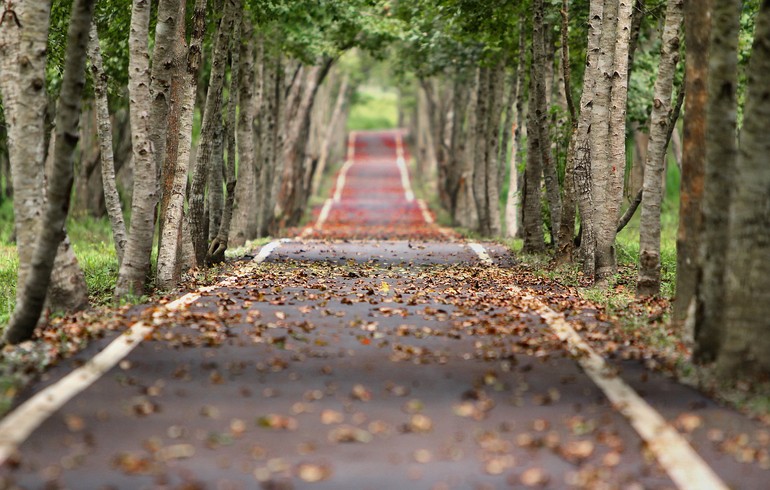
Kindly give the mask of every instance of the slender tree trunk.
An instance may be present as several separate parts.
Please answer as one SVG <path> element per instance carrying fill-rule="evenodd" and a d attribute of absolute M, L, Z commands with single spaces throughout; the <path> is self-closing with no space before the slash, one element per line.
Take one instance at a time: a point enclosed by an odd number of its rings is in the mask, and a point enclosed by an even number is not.
<path fill-rule="evenodd" d="M 632 0 L 606 0 L 604 8 L 599 66 L 600 77 L 596 87 L 591 132 L 592 177 L 595 209 L 594 214 L 596 238 L 596 249 L 595 280 L 601 284 L 606 284 L 616 271 L 614 247 L 617 224 L 620 215 L 626 159 L 625 150 L 628 54 L 632 12 Z"/>
<path fill-rule="evenodd" d="M 207 249 L 207 237 L 205 231 L 204 215 L 206 182 L 209 168 L 213 154 L 213 145 L 216 128 L 222 125 L 221 117 L 222 95 L 228 48 L 228 40 L 232 34 L 234 19 L 239 8 L 240 0 L 225 0 L 223 11 L 212 52 L 212 64 L 207 95 L 202 118 L 200 140 L 192 173 L 192 183 L 188 197 L 189 203 L 189 223 L 195 254 L 196 264 L 200 265 L 204 264 Z"/>
<path fill-rule="evenodd" d="M 694 357 L 697 361 L 710 362 L 717 357 L 722 344 L 725 302 L 725 261 L 728 245 L 729 210 L 725 203 L 730 202 L 737 157 L 736 118 L 737 114 L 738 48 L 742 2 L 738 0 L 720 0 L 712 5 L 712 25 L 709 55 L 709 98 L 707 110 L 706 151 L 703 204 L 703 231 L 701 245 L 702 278 L 699 287 L 696 320 Z"/>
<path fill-rule="evenodd" d="M 770 371 L 770 337 L 768 333 L 768 320 L 770 316 L 770 210 L 768 206 L 768 193 L 770 189 L 770 168 L 767 158 L 770 153 L 770 140 L 767 136 L 767 129 L 770 125 L 770 88 L 767 83 L 770 72 L 770 3 L 762 2 L 757 16 L 753 47 L 748 72 L 748 90 L 740 142 L 740 152 L 736 162 L 736 168 L 731 197 L 729 242 L 725 276 L 726 298 L 722 329 L 724 340 L 718 359 L 718 373 L 725 382 L 732 383 L 739 378 L 766 379 Z"/>
<path fill-rule="evenodd" d="M 205 226 L 207 231 L 205 235 L 208 244 L 216 237 L 221 221 L 224 203 L 224 190 L 222 186 L 225 169 L 224 155 L 225 149 L 225 141 L 228 137 L 227 133 L 227 129 L 224 124 L 218 124 L 213 129 L 213 137 L 211 153 L 211 158 L 209 162 L 207 176 L 206 195 L 207 201 L 205 209 L 208 219 Z M 226 114 L 228 110 L 229 101 L 224 101 L 222 105 L 221 111 Z"/>
<path fill-rule="evenodd" d="M 161 206 L 162 228 L 159 244 L 157 280 L 159 287 L 167 289 L 174 286 L 180 279 L 183 245 L 183 237 L 190 236 L 183 232 L 184 203 L 192 142 L 193 119 L 198 80 L 201 62 L 202 44 L 206 29 L 205 18 L 207 0 L 196 0 L 192 22 L 192 30 L 189 48 L 184 48 L 183 36 L 177 41 L 182 48 L 178 54 L 177 63 L 184 64 L 185 68 L 172 93 L 172 112 L 178 112 L 178 131 L 172 131 L 166 148 L 167 152 L 163 173 L 164 177 L 164 200 Z"/>
<path fill-rule="evenodd" d="M 490 96 L 489 119 L 486 139 L 487 148 L 485 152 L 486 168 L 485 196 L 489 215 L 489 235 L 495 237 L 501 235 L 500 196 L 499 182 L 500 170 L 499 148 L 500 132 L 500 125 L 503 106 L 505 82 L 505 67 L 500 61 L 497 66 L 490 70 Z"/>
<path fill-rule="evenodd" d="M 219 227 L 208 250 L 206 259 L 208 263 L 218 263 L 223 262 L 228 245 L 237 182 L 236 177 L 236 128 L 237 88 L 240 84 L 240 43 L 242 22 L 236 21 L 231 49 L 231 74 L 228 89 L 228 101 L 224 132 L 226 136 L 227 158 L 224 170 L 225 184 L 227 194 L 222 211 Z M 221 189 L 221 179 L 218 184 Z"/>
<path fill-rule="evenodd" d="M 561 221 L 557 240 L 556 255 L 557 261 L 564 262 L 571 262 L 573 257 L 576 213 L 576 197 L 574 177 L 575 161 L 571 156 L 575 154 L 578 125 L 577 115 L 572 95 L 568 29 L 569 25 L 569 0 L 562 0 L 561 48 L 564 91 L 568 115 L 571 129 L 567 149 L 567 160 L 565 166 L 565 172 Z"/>
<path fill-rule="evenodd" d="M 574 167 L 574 182 L 581 224 L 580 254 L 583 272 L 587 277 L 593 277 L 595 269 L 595 250 L 594 207 L 592 175 L 591 134 L 590 130 L 593 119 L 593 108 L 597 82 L 600 76 L 599 61 L 604 4 L 604 0 L 591 0 L 589 6 L 589 26 L 586 59 L 586 65 L 580 102 L 580 111 L 574 143 L 574 151 L 567 156 L 574 161 L 567 164 Z"/>
<path fill-rule="evenodd" d="M 177 54 L 175 47 L 179 24 L 184 24 L 184 6 L 187 0 L 159 0 L 157 10 L 157 19 L 152 57 L 151 81 L 150 90 L 152 101 L 150 120 L 150 137 L 153 147 L 157 175 L 160 175 L 166 153 L 165 149 L 168 117 L 169 115 L 172 79 L 179 74 L 178 65 L 175 61 Z"/>
<path fill-rule="evenodd" d="M 276 172 L 276 157 L 280 149 L 279 128 L 283 126 L 281 116 L 283 103 L 283 67 L 280 53 L 271 53 L 265 56 L 264 85 L 265 104 L 261 112 L 261 164 L 258 196 L 260 197 L 259 236 L 268 236 L 273 220 L 274 201 L 273 196 L 274 183 Z"/>
<path fill-rule="evenodd" d="M 549 126 L 549 106 L 548 67 L 552 67 L 545 48 L 547 37 L 544 24 L 545 4 L 543 0 L 534 0 L 532 4 L 533 24 L 532 36 L 533 56 L 532 71 L 535 108 L 532 130 L 537 132 L 548 205 L 550 212 L 551 241 L 555 243 L 561 221 L 561 204 L 560 191 L 555 161 L 551 152 L 551 142 Z"/>
<path fill-rule="evenodd" d="M 528 128 L 527 147 L 527 156 L 524 179 L 523 214 L 524 242 L 523 251 L 527 253 L 535 253 L 543 251 L 545 247 L 541 212 L 542 143 L 539 137 L 536 102 L 535 100 L 534 75 L 530 80 L 529 103 L 527 124 Z"/>
<path fill-rule="evenodd" d="M 67 45 L 60 100 L 56 123 L 57 133 L 52 169 L 48 190 L 48 200 L 45 217 L 35 242 L 30 271 L 24 283 L 18 286 L 22 291 L 5 334 L 5 342 L 16 343 L 31 338 L 44 305 L 57 250 L 65 237 L 64 227 L 68 212 L 73 182 L 74 152 L 79 138 L 78 129 L 82 93 L 85 85 L 85 65 L 88 35 L 94 0 L 76 0 L 73 5 L 67 36 Z"/>
<path fill-rule="evenodd" d="M 340 84 L 332 113 L 322 140 L 319 152 L 319 159 L 311 191 L 311 195 L 316 195 L 330 156 L 330 148 L 344 109 L 351 94 L 350 86 L 350 79 L 349 74 L 345 73 Z"/>
<path fill-rule="evenodd" d="M 239 160 L 238 175 L 238 184 L 236 188 L 232 225 L 230 232 L 230 242 L 234 245 L 239 246 L 256 237 L 258 217 L 256 187 L 256 155 L 255 140 L 256 136 L 255 121 L 259 107 L 261 90 L 257 85 L 257 76 L 254 57 L 257 41 L 251 21 L 248 15 L 242 18 L 242 40 L 240 44 L 240 81 L 238 89 L 239 99 L 238 103 L 239 107 L 237 130 L 237 144 Z M 260 56 L 257 63 L 262 61 Z"/>
<path fill-rule="evenodd" d="M 96 113 L 101 159 L 102 182 L 104 189 L 106 207 L 111 224 L 112 233 L 119 264 L 122 263 L 123 255 L 127 240 L 127 233 L 122 211 L 121 203 L 115 180 L 115 168 L 113 152 L 113 137 L 108 105 L 107 92 L 107 76 L 104 70 L 103 65 L 96 26 L 92 25 L 90 31 L 89 58 L 91 63 L 90 68 L 94 85 Z"/>
<path fill-rule="evenodd" d="M 687 51 L 685 62 L 686 68 L 685 84 L 687 93 L 683 126 L 683 156 L 680 191 L 679 225 L 677 235 L 677 265 L 676 292 L 673 307 L 673 320 L 682 323 L 686 318 L 691 304 L 695 305 L 696 289 L 699 273 L 699 246 L 701 238 L 703 216 L 701 210 L 703 197 L 706 138 L 706 112 L 708 96 L 708 81 L 710 22 L 709 2 L 684 1 L 684 26 Z"/>
<path fill-rule="evenodd" d="M 505 217 L 506 221 L 506 236 L 512 238 L 519 236 L 520 232 L 520 222 L 521 198 L 519 184 L 519 168 L 521 148 L 521 131 L 523 124 L 523 113 L 524 87 L 526 74 L 525 51 L 526 42 L 525 25 L 523 19 L 519 24 L 518 56 L 516 65 L 515 96 L 511 103 L 514 113 L 513 143 L 510 156 L 510 168 L 508 193 L 506 197 Z"/>
<path fill-rule="evenodd" d="M 488 133 L 487 127 L 490 121 L 489 113 L 490 109 L 490 68 L 481 66 L 478 71 L 476 115 L 475 126 L 471 129 L 475 132 L 473 156 L 473 191 L 478 217 L 478 231 L 483 236 L 491 236 L 491 219 L 487 193 L 486 189 L 487 175 L 486 154 L 488 147 L 487 137 Z"/>
<path fill-rule="evenodd" d="M 469 104 L 469 93 L 466 74 L 458 69 L 454 75 L 452 105 L 452 124 L 450 132 L 450 149 L 448 157 L 446 182 L 448 198 L 449 210 L 452 220 L 452 224 L 456 225 L 461 223 L 459 204 L 467 185 L 464 175 L 465 160 L 463 157 L 465 152 L 466 138 L 465 121 Z"/>
<path fill-rule="evenodd" d="M 150 14 L 150 2 L 146 0 L 133 0 L 129 41 L 129 74 L 130 114 L 132 137 L 134 173 L 134 187 L 132 197 L 132 209 L 129 236 L 120 269 L 115 293 L 118 298 L 131 294 L 142 295 L 150 266 L 150 260 L 154 231 L 154 209 L 157 196 L 157 179 L 153 149 L 150 137 L 150 113 L 151 109 L 150 84 L 150 72 L 148 50 L 148 33 Z"/>
<path fill-rule="evenodd" d="M 282 154 L 283 160 L 283 169 L 275 211 L 280 227 L 295 225 L 301 217 L 304 194 L 303 186 L 305 173 L 302 168 L 305 158 L 312 111 L 319 88 L 332 66 L 333 61 L 330 57 L 320 65 L 313 66 L 306 70 L 305 81 L 300 88 L 301 94 L 297 99 L 296 108 L 290 112 L 291 118 L 286 121 L 286 136 Z"/>
<path fill-rule="evenodd" d="M 668 0 L 661 46 L 661 52 L 657 78 L 654 89 L 653 108 L 650 118 L 650 139 L 645 166 L 640 228 L 640 253 L 639 272 L 637 284 L 637 294 L 643 296 L 657 295 L 660 290 L 660 271 L 661 267 L 660 248 L 661 207 L 663 198 L 663 175 L 667 150 L 674 76 L 679 58 L 680 41 L 679 36 L 683 15 L 683 0 Z"/>

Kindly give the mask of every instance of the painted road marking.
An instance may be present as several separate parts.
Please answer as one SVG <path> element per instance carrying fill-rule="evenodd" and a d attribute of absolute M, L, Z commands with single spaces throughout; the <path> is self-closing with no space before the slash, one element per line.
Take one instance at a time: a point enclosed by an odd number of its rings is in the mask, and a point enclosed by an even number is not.
<path fill-rule="evenodd" d="M 728 490 L 727 486 L 675 428 L 671 425 L 637 393 L 618 376 L 614 374 L 603 358 L 580 336 L 564 318 L 563 314 L 555 312 L 536 297 L 528 294 L 522 294 L 522 290 L 516 286 L 507 286 L 512 295 L 517 295 L 535 306 L 534 310 L 543 318 L 560 340 L 566 343 L 568 348 L 588 376 L 603 392 L 616 408 L 630 423 L 680 490 L 699 490 L 703 489 Z M 493 261 L 480 243 L 467 243 L 483 263 L 492 265 Z"/>
<path fill-rule="evenodd" d="M 345 185 L 346 175 L 348 171 L 354 162 L 355 152 L 355 146 L 356 132 L 351 132 L 349 136 L 346 161 L 340 171 L 337 180 L 333 197 L 334 202 L 340 202 L 342 194 L 342 191 Z"/>
<path fill-rule="evenodd" d="M 0 422 L 0 467 L 15 452 L 16 448 L 28 438 L 44 421 L 75 396 L 86 389 L 122 360 L 154 330 L 154 326 L 141 321 L 132 325 L 122 334 L 82 366 L 76 369 L 57 382 L 38 393 L 8 414 Z M 200 298 L 202 293 L 231 285 L 236 281 L 237 277 L 230 277 L 214 285 L 201 288 L 196 292 L 189 293 L 166 305 L 164 309 L 173 311 L 188 306 Z M 282 239 L 273 241 L 264 246 L 254 260 L 255 263 L 263 263 L 276 248 L 290 240 Z"/>
<path fill-rule="evenodd" d="M 408 172 L 405 161 L 403 148 L 402 135 L 401 133 L 396 133 L 396 152 L 397 156 L 396 160 L 401 176 L 402 187 L 404 188 L 405 196 L 407 202 L 414 202 L 415 198 L 411 185 Z"/>

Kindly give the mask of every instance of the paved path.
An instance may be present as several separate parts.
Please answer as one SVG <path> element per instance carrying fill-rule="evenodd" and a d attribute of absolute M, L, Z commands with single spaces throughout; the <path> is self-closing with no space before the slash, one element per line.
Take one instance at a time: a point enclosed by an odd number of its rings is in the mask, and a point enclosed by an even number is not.
<path fill-rule="evenodd" d="M 466 243 L 434 225 L 430 213 L 411 194 L 398 132 L 353 134 L 348 157 L 332 195 L 300 238 L 270 244 L 253 261 L 241 263 L 224 283 L 165 307 L 145 310 L 118 354 L 77 374 L 107 372 L 52 412 L 17 448 L 12 436 L 35 416 L 23 408 L 37 402 L 43 408 L 73 383 L 59 381 L 108 342 L 96 343 L 74 360 L 64 363 L 21 397 L 29 402 L 7 417 L 0 443 L 12 450 L 0 472 L 0 488 L 269 488 L 370 489 L 519 488 L 768 488 L 768 429 L 632 361 L 604 360 L 595 353 L 603 346 L 582 341 L 598 336 L 592 311 L 557 313 L 560 301 L 572 293 L 564 289 L 547 297 L 541 281 L 516 268 L 508 251 L 494 244 Z M 393 239 L 357 241 L 366 235 Z"/>

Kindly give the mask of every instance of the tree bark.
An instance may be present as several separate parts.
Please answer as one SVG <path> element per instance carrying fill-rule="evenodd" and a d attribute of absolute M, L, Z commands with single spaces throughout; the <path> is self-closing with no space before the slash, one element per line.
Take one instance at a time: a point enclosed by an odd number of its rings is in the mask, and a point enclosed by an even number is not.
<path fill-rule="evenodd" d="M 524 87 L 526 74 L 525 51 L 526 42 L 525 25 L 523 19 L 519 24 L 518 54 L 516 66 L 515 90 L 515 96 L 511 101 L 511 107 L 514 113 L 512 119 L 514 126 L 512 130 L 513 140 L 510 157 L 510 167 L 508 192 L 506 198 L 505 216 L 506 224 L 506 236 L 510 238 L 519 237 L 521 225 L 519 220 L 521 208 L 521 194 L 519 186 L 520 174 L 519 169 L 521 149 L 521 135 L 523 123 L 523 115 Z"/>
<path fill-rule="evenodd" d="M 486 192 L 486 204 L 489 210 L 489 236 L 495 237 L 500 236 L 502 229 L 500 210 L 500 173 L 501 161 L 499 157 L 500 135 L 500 127 L 503 107 L 505 83 L 505 67 L 502 62 L 498 62 L 497 66 L 490 70 L 490 94 L 491 98 L 489 112 L 489 121 L 487 125 L 487 148 L 485 152 L 486 176 L 485 188 Z"/>
<path fill-rule="evenodd" d="M 184 13 L 185 0 L 159 0 L 157 8 L 157 19 L 152 57 L 152 67 L 150 77 L 151 108 L 150 121 L 150 138 L 153 146 L 156 170 L 160 176 L 166 154 L 165 148 L 166 144 L 167 125 L 170 107 L 172 79 L 179 74 L 179 66 L 176 62 L 177 53 L 175 47 L 178 37 L 178 28 L 183 26 L 185 18 Z"/>
<path fill-rule="evenodd" d="M 129 236 L 120 269 L 115 291 L 116 297 L 120 298 L 128 295 L 142 295 L 150 266 L 150 260 L 154 231 L 154 209 L 157 196 L 157 179 L 153 149 L 150 137 L 150 116 L 151 107 L 149 58 L 148 53 L 148 33 L 150 14 L 150 2 L 146 0 L 133 0 L 129 41 L 129 76 L 130 116 L 132 136 L 134 175 L 134 187 L 132 197 L 132 209 Z"/>
<path fill-rule="evenodd" d="M 589 26 L 586 57 L 586 65 L 580 102 L 580 113 L 575 137 L 574 150 L 569 153 L 568 160 L 574 160 L 567 165 L 574 167 L 574 182 L 581 224 L 580 256 L 584 275 L 593 277 L 595 270 L 595 249 L 594 206 L 592 175 L 592 157 L 591 152 L 592 142 L 590 129 L 593 118 L 593 108 L 597 82 L 600 76 L 599 61 L 604 5 L 604 0 L 591 0 L 589 7 Z"/>
<path fill-rule="evenodd" d="M 542 143 L 539 137 L 536 103 L 535 99 L 534 77 L 530 78 L 530 83 L 528 115 L 527 124 L 528 128 L 527 147 L 527 156 L 524 179 L 523 214 L 524 241 L 523 248 L 524 253 L 535 253 L 542 252 L 545 248 L 542 225 L 541 208 Z"/>
<path fill-rule="evenodd" d="M 94 0 L 76 0 L 73 4 L 68 31 L 64 70 L 56 126 L 57 134 L 49 185 L 46 213 L 36 240 L 30 270 L 24 283 L 19 285 L 22 292 L 5 333 L 5 342 L 16 343 L 31 338 L 44 306 L 57 251 L 65 236 L 64 228 L 69 208 L 73 181 L 74 153 L 79 137 L 78 132 L 81 104 L 81 97 L 85 84 L 85 65 L 88 35 L 93 9 Z"/>
<path fill-rule="evenodd" d="M 45 87 L 46 51 L 49 24 L 50 4 L 46 2 L 23 2 L 16 6 L 17 17 L 24 28 L 19 28 L 12 21 L 0 28 L 0 87 L 2 91 L 5 118 L 8 129 L 8 144 L 14 199 L 14 220 L 18 260 L 17 286 L 16 303 L 23 302 L 23 288 L 30 270 L 35 241 L 40 229 L 41 214 L 45 205 L 44 178 L 45 133 L 44 120 L 48 103 Z"/>
<path fill-rule="evenodd" d="M 478 232 L 483 236 L 491 236 L 491 218 L 486 187 L 487 177 L 486 152 L 488 148 L 488 143 L 487 139 L 488 131 L 487 127 L 490 122 L 489 112 L 490 108 L 490 71 L 488 67 L 483 66 L 478 69 L 476 93 L 477 97 L 475 125 L 472 129 L 475 133 L 473 152 L 473 171 L 472 184 L 478 219 Z"/>
<path fill-rule="evenodd" d="M 222 211 L 218 229 L 208 249 L 206 258 L 207 262 L 211 264 L 223 262 L 228 245 L 237 182 L 236 177 L 236 124 L 237 92 L 236 87 L 240 86 L 240 43 L 242 22 L 236 21 L 231 46 L 231 74 L 228 86 L 228 103 L 224 129 L 227 158 L 224 169 L 226 196 Z M 222 187 L 220 179 L 217 186 Z M 247 166 L 249 162 L 244 162 Z"/>
<path fill-rule="evenodd" d="M 273 191 L 275 187 L 274 180 L 276 173 L 276 157 L 280 150 L 279 127 L 283 127 L 281 114 L 284 100 L 283 91 L 283 66 L 280 54 L 272 52 L 265 56 L 264 83 L 265 104 L 260 112 L 261 118 L 261 160 L 258 195 L 260 199 L 259 216 L 259 237 L 268 236 L 273 221 L 274 197 Z"/>
<path fill-rule="evenodd" d="M 660 60 L 654 90 L 653 107 L 650 119 L 650 137 L 645 165 L 640 227 L 640 256 L 637 286 L 637 296 L 654 296 L 660 292 L 660 280 L 661 260 L 660 256 L 661 208 L 663 197 L 663 179 L 667 150 L 674 78 L 679 56 L 680 43 L 679 36 L 683 15 L 683 0 L 668 0 L 661 46 Z"/>
<path fill-rule="evenodd" d="M 532 35 L 532 53 L 533 57 L 532 70 L 534 97 L 534 113 L 533 125 L 529 130 L 536 131 L 539 142 L 540 156 L 546 191 L 546 196 L 550 213 L 550 222 L 551 240 L 555 244 L 561 222 L 561 203 L 560 190 L 556 168 L 556 163 L 551 152 L 551 141 L 549 125 L 549 103 L 551 91 L 546 80 L 552 79 L 552 63 L 548 59 L 549 50 L 545 50 L 547 38 L 544 25 L 545 9 L 544 0 L 533 0 L 532 7 L 533 20 Z M 551 70 L 550 76 L 547 69 Z M 532 131 L 527 133 L 532 136 Z"/>
<path fill-rule="evenodd" d="M 222 186 L 224 175 L 225 161 L 225 141 L 228 137 L 227 132 L 228 129 L 222 121 L 218 121 L 220 124 L 215 125 L 213 129 L 213 139 L 211 147 L 211 157 L 209 162 L 207 175 L 206 194 L 207 202 L 205 206 L 205 212 L 208 217 L 204 225 L 206 230 L 204 233 L 208 244 L 216 237 L 221 221 L 224 203 L 224 190 Z M 226 100 L 222 102 L 221 112 L 227 115 L 229 102 Z"/>
<path fill-rule="evenodd" d="M 213 153 L 213 145 L 216 128 L 222 126 L 221 116 L 222 96 L 228 48 L 228 41 L 232 33 L 235 16 L 240 4 L 240 0 L 225 0 L 222 16 L 212 51 L 212 66 L 201 126 L 200 139 L 192 172 L 192 184 L 188 195 L 189 207 L 189 215 L 188 219 L 195 253 L 196 264 L 200 266 L 204 264 L 207 248 L 207 237 L 205 231 L 204 215 L 206 182 Z"/>
<path fill-rule="evenodd" d="M 737 157 L 737 140 L 736 136 L 737 120 L 738 48 L 742 2 L 738 0 L 721 0 L 712 4 L 712 25 L 709 55 L 709 98 L 707 110 L 706 151 L 703 204 L 703 231 L 701 245 L 702 278 L 699 287 L 696 318 L 694 359 L 699 362 L 709 362 L 715 360 L 722 344 L 725 302 L 725 261 L 728 246 L 729 208 L 724 203 L 730 202 Z"/>
<path fill-rule="evenodd" d="M 592 174 L 596 247 L 595 266 L 595 281 L 604 286 L 617 271 L 614 249 L 617 223 L 620 215 L 626 159 L 625 150 L 628 56 L 632 9 L 632 0 L 606 0 L 604 8 L 599 66 L 600 76 L 596 85 L 591 132 Z"/>
<path fill-rule="evenodd" d="M 574 178 L 574 159 L 570 157 L 575 151 L 578 121 L 575 107 L 572 95 L 570 57 L 569 52 L 569 0 L 562 0 L 561 14 L 562 18 L 561 29 L 561 58 L 566 106 L 571 128 L 569 137 L 563 191 L 561 222 L 559 228 L 559 232 L 556 242 L 556 262 L 571 262 L 573 258 L 576 211 L 577 205 Z"/>
<path fill-rule="evenodd" d="M 770 371 L 770 338 L 768 332 L 770 313 L 770 211 L 767 198 L 770 191 L 770 166 L 766 160 L 770 151 L 770 140 L 767 136 L 767 129 L 770 125 L 770 88 L 767 83 L 770 72 L 770 3 L 762 2 L 757 16 L 753 47 L 748 72 L 748 89 L 740 141 L 740 152 L 736 162 L 730 206 L 730 233 L 725 275 L 726 298 L 722 329 L 724 340 L 718 359 L 717 372 L 724 382 L 733 383 L 739 378 L 766 379 Z M 719 21 L 715 16 L 715 31 L 720 32 Z"/>
<path fill-rule="evenodd" d="M 239 246 L 257 236 L 258 213 L 256 188 L 257 158 L 255 140 L 257 136 L 255 125 L 260 102 L 261 88 L 256 85 L 261 82 L 261 77 L 257 78 L 256 65 L 262 63 L 261 55 L 255 64 L 254 58 L 258 42 L 249 15 L 242 18 L 242 38 L 239 55 L 241 76 L 238 90 L 239 98 L 238 102 L 239 108 L 237 131 L 237 144 L 239 160 L 238 175 L 238 183 L 235 192 L 232 226 L 230 232 L 230 240 L 233 245 Z"/>
<path fill-rule="evenodd" d="M 689 0 L 684 3 L 684 27 L 687 50 L 685 62 L 685 85 L 687 93 L 683 126 L 683 155 L 680 190 L 679 226 L 677 233 L 677 266 L 676 291 L 673 307 L 673 320 L 682 323 L 686 318 L 691 304 L 695 298 L 699 272 L 699 246 L 701 238 L 703 216 L 701 210 L 703 196 L 705 151 L 706 145 L 706 112 L 708 96 L 708 80 L 710 21 L 709 2 L 697 2 Z"/>
<path fill-rule="evenodd" d="M 119 264 L 122 263 L 123 255 L 127 240 L 127 233 L 122 211 L 121 203 L 115 180 L 115 165 L 113 151 L 113 137 L 108 105 L 107 92 L 107 75 L 104 70 L 96 25 L 92 25 L 90 31 L 89 57 L 90 61 L 90 68 L 94 85 L 96 117 L 101 159 L 102 184 L 104 189 L 106 209 L 110 220 L 114 244 Z"/>
<path fill-rule="evenodd" d="M 319 159 L 311 191 L 311 195 L 316 195 L 328 161 L 330 157 L 330 150 L 334 134 L 341 118 L 342 113 L 349 99 L 351 92 L 350 77 L 348 73 L 345 73 L 340 83 L 331 116 L 322 140 L 319 153 Z"/>
<path fill-rule="evenodd" d="M 184 36 L 177 40 L 180 47 L 177 63 L 186 65 L 176 88 L 172 93 L 172 112 L 178 111 L 178 131 L 169 133 L 169 140 L 166 148 L 167 152 L 163 173 L 164 198 L 161 207 L 162 226 L 159 241 L 157 276 L 158 286 L 166 289 L 174 286 L 180 280 L 183 244 L 184 203 L 192 142 L 193 119 L 202 52 L 202 44 L 206 29 L 205 18 L 207 0 L 196 0 L 193 13 L 191 38 L 189 47 L 184 49 Z"/>
<path fill-rule="evenodd" d="M 300 220 L 304 201 L 304 191 L 303 187 L 304 177 L 302 166 L 305 160 L 305 154 L 307 143 L 307 138 L 302 138 L 302 134 L 307 135 L 310 125 L 310 117 L 318 90 L 333 64 L 333 58 L 328 58 L 319 65 L 313 66 L 306 70 L 305 80 L 300 89 L 301 94 L 297 98 L 294 109 L 287 113 L 285 141 L 282 154 L 283 168 L 275 209 L 275 217 L 281 227 L 294 225 Z"/>

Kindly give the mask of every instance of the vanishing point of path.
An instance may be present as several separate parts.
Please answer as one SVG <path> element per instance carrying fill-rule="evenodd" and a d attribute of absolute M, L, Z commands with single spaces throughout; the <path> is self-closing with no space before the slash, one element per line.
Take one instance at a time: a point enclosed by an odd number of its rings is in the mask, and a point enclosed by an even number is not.
<path fill-rule="evenodd" d="M 590 308 L 563 307 L 579 303 L 568 289 L 545 283 L 515 265 L 515 258 L 500 245 L 466 242 L 434 224 L 430 210 L 412 194 L 400 132 L 352 133 L 346 161 L 325 204 L 315 211 L 313 223 L 296 238 L 273 242 L 232 267 L 231 274 L 216 285 L 138 313 L 127 333 L 95 342 L 73 360 L 64 362 L 23 394 L 16 408 L 0 424 L 0 488 L 372 489 L 623 488 L 769 488 L 769 430 L 623 355 L 624 345 L 605 360 L 601 332 L 605 327 Z"/>

